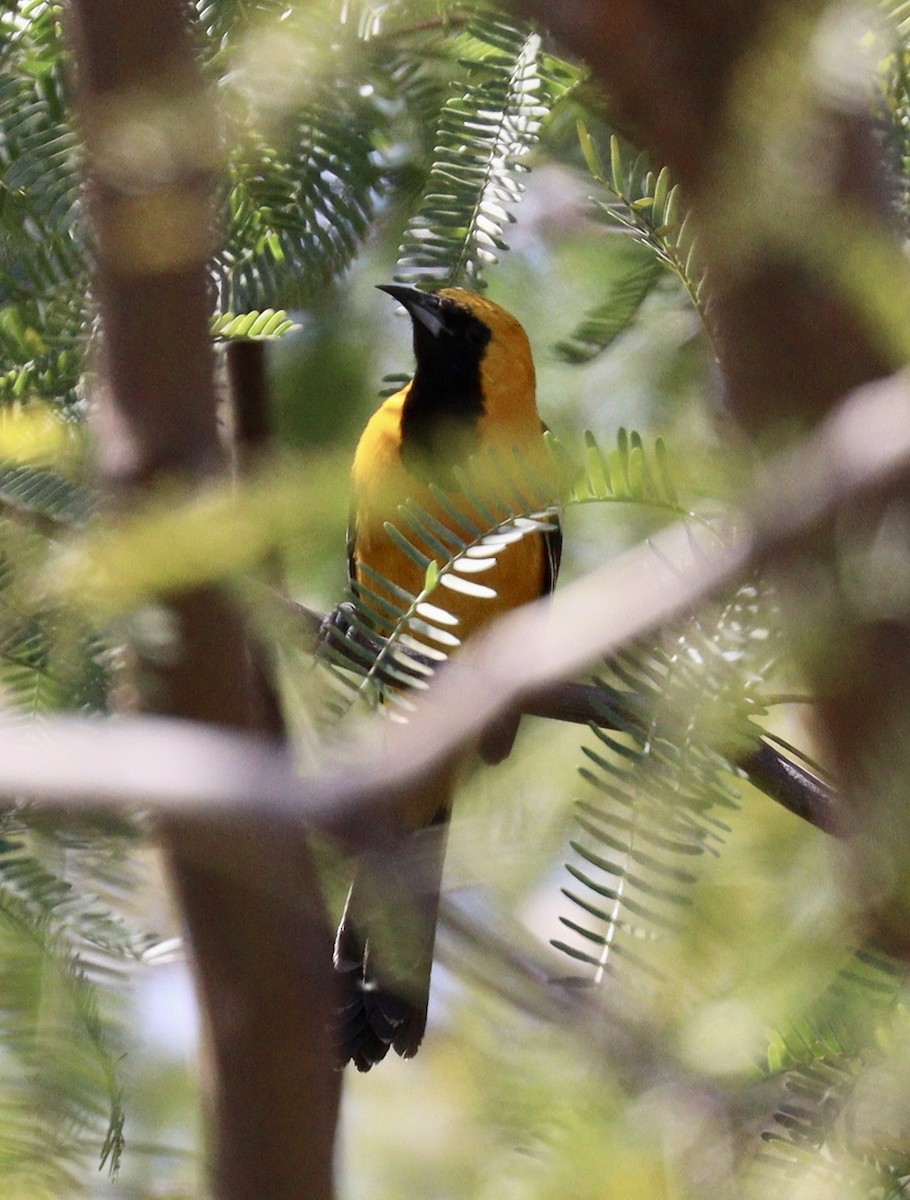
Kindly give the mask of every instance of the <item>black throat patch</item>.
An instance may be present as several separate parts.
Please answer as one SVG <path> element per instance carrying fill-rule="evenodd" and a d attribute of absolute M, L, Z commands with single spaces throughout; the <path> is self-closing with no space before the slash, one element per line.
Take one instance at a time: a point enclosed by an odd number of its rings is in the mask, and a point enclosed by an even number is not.
<path fill-rule="evenodd" d="M 445 487 L 451 485 L 453 467 L 462 463 L 476 450 L 479 438 L 478 422 L 484 411 L 484 399 L 481 382 L 481 364 L 491 336 L 489 328 L 466 309 L 446 299 L 439 304 L 444 327 L 435 334 L 417 320 L 414 324 L 415 375 L 402 411 L 401 426 L 401 459 L 410 473 Z"/>

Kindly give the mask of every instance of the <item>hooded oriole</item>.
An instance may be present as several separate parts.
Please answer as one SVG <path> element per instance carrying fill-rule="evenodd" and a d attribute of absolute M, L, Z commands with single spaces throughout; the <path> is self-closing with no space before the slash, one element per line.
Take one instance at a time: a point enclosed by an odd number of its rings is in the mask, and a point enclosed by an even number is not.
<path fill-rule="evenodd" d="M 349 538 L 349 570 L 356 589 L 366 567 L 415 596 L 424 586 L 425 574 L 386 531 L 385 522 L 394 519 L 398 505 L 410 499 L 451 527 L 452 518 L 435 500 L 431 484 L 441 488 L 465 510 L 471 507 L 455 481 L 455 469 L 481 451 L 493 451 L 492 460 L 519 464 L 539 480 L 551 480 L 535 396 L 535 374 L 529 341 L 520 323 L 500 306 L 474 293 L 453 288 L 430 294 L 408 286 L 381 286 L 404 306 L 412 320 L 416 369 L 412 381 L 382 404 L 367 424 L 356 451 L 352 476 L 353 499 Z M 412 868 L 415 877 L 402 878 L 403 865 L 362 863 L 350 892 L 335 946 L 335 965 L 346 988 L 340 1020 L 340 1057 L 365 1071 L 385 1056 L 391 1044 L 405 1058 L 417 1052 L 425 1027 L 445 833 L 454 791 L 455 765 L 451 765 L 417 796 L 406 799 L 401 816 L 409 831 L 432 830 Z M 503 549 L 482 579 L 497 595 L 484 599 L 449 591 L 438 604 L 459 621 L 454 631 L 461 640 L 500 614 L 544 595 L 554 587 L 561 549 L 560 530 L 531 533 Z M 428 556 L 441 560 L 429 547 Z"/>

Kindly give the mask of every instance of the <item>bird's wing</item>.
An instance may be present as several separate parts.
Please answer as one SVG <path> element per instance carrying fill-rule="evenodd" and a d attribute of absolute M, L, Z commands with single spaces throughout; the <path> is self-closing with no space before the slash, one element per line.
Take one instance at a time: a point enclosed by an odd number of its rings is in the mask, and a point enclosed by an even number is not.
<path fill-rule="evenodd" d="M 542 596 L 554 591 L 561 562 L 563 543 L 563 534 L 561 524 L 556 517 L 556 527 L 543 533 L 545 554 L 543 588 Z"/>
<path fill-rule="evenodd" d="M 356 553 L 357 531 L 357 518 L 356 501 L 352 499 L 349 511 L 348 523 L 346 533 L 346 549 L 349 581 L 356 582 Z"/>

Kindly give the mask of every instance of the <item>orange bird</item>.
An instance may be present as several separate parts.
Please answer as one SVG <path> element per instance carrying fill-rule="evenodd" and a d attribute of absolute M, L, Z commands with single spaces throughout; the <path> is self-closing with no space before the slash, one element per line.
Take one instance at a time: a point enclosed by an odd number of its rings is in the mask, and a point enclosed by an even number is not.
<path fill-rule="evenodd" d="M 544 428 L 536 406 L 534 365 L 527 335 L 515 316 L 480 295 L 454 287 L 430 294 L 405 285 L 380 286 L 404 306 L 412 320 L 416 368 L 412 381 L 382 404 L 367 424 L 356 451 L 352 475 L 353 499 L 348 541 L 350 579 L 379 591 L 370 570 L 416 597 L 425 586 L 425 571 L 390 537 L 384 523 L 395 520 L 399 505 L 410 499 L 450 529 L 454 518 L 435 499 L 432 488 L 441 488 L 475 525 L 488 529 L 491 503 L 485 519 L 459 489 L 455 471 L 481 452 L 493 451 L 488 461 L 501 466 L 500 481 L 519 467 L 538 496 L 542 486 L 555 499 L 556 487 L 543 439 Z M 416 1053 L 425 1029 L 446 830 L 458 771 L 454 763 L 440 770 L 438 778 L 405 801 L 400 816 L 406 831 L 426 831 L 414 877 L 402 877 L 403 861 L 361 862 L 337 933 L 334 960 L 344 989 L 339 1032 L 339 1057 L 365 1071 L 385 1057 L 391 1045 L 404 1058 Z M 461 641 L 498 616 L 553 590 L 561 552 L 561 532 L 556 524 L 505 545 L 479 581 L 496 591 L 495 597 L 484 598 L 449 590 L 435 603 L 458 621 L 451 629 Z M 509 751 L 517 721 L 499 731 L 498 759 Z M 423 544 L 403 525 L 408 538 L 443 566 L 440 549 Z"/>

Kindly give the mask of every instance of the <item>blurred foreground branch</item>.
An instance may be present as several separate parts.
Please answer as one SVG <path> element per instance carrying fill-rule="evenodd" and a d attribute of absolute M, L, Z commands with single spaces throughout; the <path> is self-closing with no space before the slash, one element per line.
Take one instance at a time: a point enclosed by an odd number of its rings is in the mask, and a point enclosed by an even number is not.
<path fill-rule="evenodd" d="M 686 526 L 676 525 L 559 592 L 550 601 L 515 612 L 464 647 L 404 728 L 373 721 L 342 759 L 299 775 L 286 753 L 265 739 L 155 718 L 124 718 L 107 722 L 53 717 L 41 725 L 41 755 L 35 755 L 35 734 L 18 727 L 0 727 L 0 792 L 61 812 L 122 812 L 131 806 L 211 824 L 219 816 L 232 825 L 244 812 L 268 813 L 271 828 L 315 825 L 354 843 L 375 836 L 363 816 L 393 806 L 398 794 L 451 752 L 474 739 L 508 707 L 521 706 L 611 652 L 693 608 L 757 568 L 785 567 L 792 547 L 834 511 L 884 493 L 910 462 L 910 384 L 903 373 L 856 390 L 809 439 L 772 462 L 745 492 L 738 544 L 712 558 L 693 554 Z M 840 814 L 834 819 L 825 793 L 810 820 L 834 832 L 848 832 Z"/>
<path fill-rule="evenodd" d="M 738 756 L 736 764 L 756 787 L 785 808 L 821 829 L 834 832 L 835 799 L 827 784 L 764 740 L 760 740 L 753 750 Z M 605 712 L 600 691 L 593 685 L 564 681 L 551 684 L 527 694 L 515 710 L 521 714 L 578 724 L 592 724 L 607 728 L 622 727 L 610 713 Z M 346 638 L 376 655 L 380 648 L 378 639 L 371 639 L 360 629 L 346 623 L 344 603 L 326 617 L 295 601 L 281 597 L 283 607 L 309 634 L 314 654 L 320 643 L 330 638 L 334 647 L 343 653 Z M 626 724 L 639 725 L 642 720 L 641 708 L 635 705 L 635 698 L 617 690 L 611 698 L 611 706 Z M 404 646 L 397 648 L 396 673 L 385 680 L 393 686 L 400 686 L 401 674 L 408 672 L 403 658 L 423 659 L 419 652 Z M 433 670 L 439 669 L 438 665 L 424 658 L 423 665 Z M 415 672 L 417 679 L 424 680 L 425 674 Z"/>

